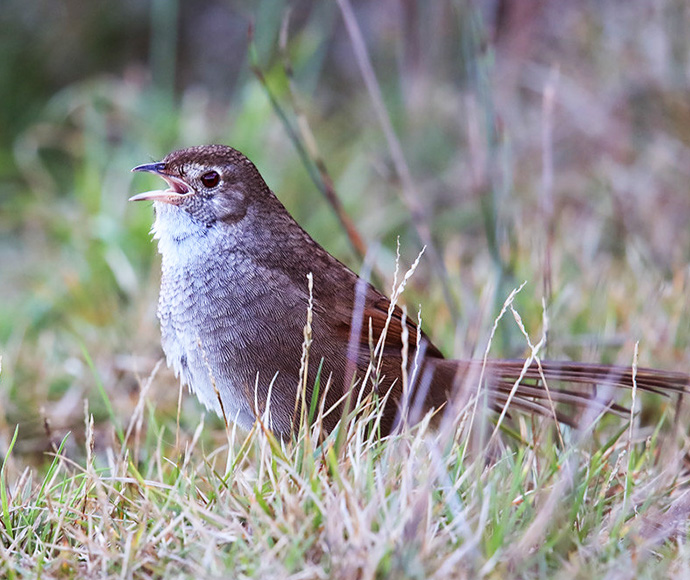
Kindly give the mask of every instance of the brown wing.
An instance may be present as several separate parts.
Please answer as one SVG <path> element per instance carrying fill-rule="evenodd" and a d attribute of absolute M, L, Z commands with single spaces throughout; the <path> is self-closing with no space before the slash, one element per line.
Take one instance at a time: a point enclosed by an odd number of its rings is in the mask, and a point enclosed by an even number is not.
<path fill-rule="evenodd" d="M 443 358 L 441 351 L 435 347 L 424 333 L 418 336 L 415 320 L 406 319 L 403 327 L 403 310 L 397 306 L 390 312 L 391 301 L 372 286 L 368 284 L 362 286 L 355 293 L 355 301 L 347 303 L 347 308 L 339 308 L 338 324 L 334 326 L 333 330 L 339 340 L 348 343 L 353 340 L 352 329 L 358 328 L 357 338 L 358 365 L 368 365 L 371 349 L 371 342 L 375 346 L 385 329 L 386 337 L 383 353 L 385 359 L 394 359 L 399 364 L 403 342 L 404 326 L 407 330 L 406 342 L 410 353 L 415 353 L 420 338 L 423 343 L 424 356 L 428 358 Z"/>
<path fill-rule="evenodd" d="M 481 375 L 487 387 L 491 406 L 498 411 L 509 401 L 511 409 L 553 417 L 552 401 L 557 406 L 556 413 L 558 420 L 573 425 L 578 409 L 589 408 L 621 414 L 630 413 L 627 409 L 613 402 L 611 388 L 633 388 L 633 371 L 631 367 L 560 361 L 544 361 L 533 363 L 524 371 L 524 360 L 488 360 L 482 376 L 482 360 L 445 360 L 442 354 L 423 333 L 418 338 L 416 324 L 408 319 L 406 323 L 409 357 L 413 356 L 419 340 L 423 341 L 421 350 L 424 358 L 412 389 L 410 403 L 421 411 L 442 406 L 452 397 L 462 399 L 476 392 Z M 392 425 L 399 410 L 402 391 L 400 387 L 403 333 L 403 312 L 397 305 L 389 315 L 390 300 L 370 285 L 361 284 L 354 301 L 338 303 L 328 315 L 335 322 L 332 331 L 339 344 L 349 344 L 348 352 L 355 363 L 360 377 L 364 375 L 371 356 L 370 326 L 374 346 L 386 328 L 386 340 L 383 353 L 383 387 L 392 387 L 391 398 L 394 404 L 387 410 L 387 422 Z M 690 377 L 686 374 L 639 367 L 634 374 L 634 383 L 639 390 L 665 395 L 690 392 Z M 520 383 L 511 396 L 515 383 L 521 376 Z"/>

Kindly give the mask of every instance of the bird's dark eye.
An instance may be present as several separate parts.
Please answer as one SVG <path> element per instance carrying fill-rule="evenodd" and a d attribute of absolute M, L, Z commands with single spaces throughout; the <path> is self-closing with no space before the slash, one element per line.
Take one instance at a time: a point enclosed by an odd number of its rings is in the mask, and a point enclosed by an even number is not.
<path fill-rule="evenodd" d="M 220 181 L 220 176 L 218 172 L 214 171 L 210 171 L 205 173 L 201 177 L 201 181 L 203 185 L 207 188 L 212 188 L 218 185 Z"/>

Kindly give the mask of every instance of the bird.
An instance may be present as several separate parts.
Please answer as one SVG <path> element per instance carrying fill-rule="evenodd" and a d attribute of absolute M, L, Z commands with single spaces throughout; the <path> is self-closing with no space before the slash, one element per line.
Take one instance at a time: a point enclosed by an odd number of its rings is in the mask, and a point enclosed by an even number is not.
<path fill-rule="evenodd" d="M 409 326 L 401 308 L 329 253 L 301 227 L 267 185 L 256 166 L 241 152 L 226 145 L 203 145 L 173 151 L 158 162 L 139 165 L 131 171 L 153 173 L 166 181 L 167 188 L 136 194 L 129 201 L 153 201 L 155 217 L 151 232 L 161 255 L 161 282 L 157 314 L 160 322 L 162 346 L 169 366 L 208 409 L 249 431 L 262 416 L 268 429 L 282 439 L 293 437 L 307 409 L 320 408 L 322 430 L 327 436 L 362 399 L 378 401 L 380 435 L 387 435 L 412 416 L 459 407 L 456 401 L 469 400 L 483 386 L 489 407 L 552 417 L 565 424 L 576 425 L 576 411 L 591 407 L 622 414 L 626 409 L 602 396 L 596 387 L 633 388 L 667 395 L 688 393 L 689 375 L 679 372 L 572 361 L 446 359 L 424 332 Z M 308 331 L 309 347 L 305 349 L 305 327 Z"/>

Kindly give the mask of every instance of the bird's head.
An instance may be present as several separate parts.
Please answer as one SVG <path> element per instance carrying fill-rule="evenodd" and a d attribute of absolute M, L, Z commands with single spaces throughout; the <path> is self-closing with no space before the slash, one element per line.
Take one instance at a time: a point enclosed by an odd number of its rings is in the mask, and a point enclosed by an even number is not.
<path fill-rule="evenodd" d="M 166 156 L 162 161 L 137 166 L 131 171 L 156 173 L 167 182 L 169 188 L 144 192 L 131 197 L 129 201 L 155 201 L 158 209 L 174 210 L 175 208 L 186 212 L 195 220 L 209 226 L 219 221 L 234 223 L 243 218 L 250 203 L 269 190 L 256 168 L 246 156 L 231 147 L 220 145 L 206 145 L 174 151 Z"/>

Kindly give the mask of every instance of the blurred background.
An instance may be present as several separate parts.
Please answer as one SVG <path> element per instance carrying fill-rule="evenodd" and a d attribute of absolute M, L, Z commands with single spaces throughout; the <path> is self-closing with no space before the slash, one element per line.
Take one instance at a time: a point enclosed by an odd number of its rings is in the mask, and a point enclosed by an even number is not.
<path fill-rule="evenodd" d="M 127 197 L 156 183 L 151 177 L 130 174 L 132 166 L 158 159 L 177 147 L 216 142 L 233 145 L 249 156 L 293 215 L 321 244 L 357 271 L 362 262 L 322 192 L 329 180 L 372 255 L 384 292 L 390 288 L 399 236 L 403 267 L 409 266 L 425 243 L 429 247 L 404 299 L 413 315 L 422 303 L 423 326 L 448 356 L 483 354 L 491 325 L 509 291 L 527 280 L 517 305 L 534 343 L 545 329 L 542 298 L 548 314 L 548 356 L 631 364 L 636 340 L 640 342 L 640 364 L 688 371 L 690 326 L 687 305 L 690 245 L 690 10 L 685 0 L 553 1 L 386 0 L 343 2 L 267 0 L 122 0 L 3 0 L 0 21 L 0 457 L 19 424 L 15 455 L 30 463 L 43 463 L 46 453 L 71 430 L 67 452 L 78 454 L 86 400 L 103 444 L 108 444 L 136 406 L 142 384 L 162 356 L 155 317 L 160 265 L 149 233 L 153 211 L 145 204 L 127 204 Z M 179 386 L 170 372 L 161 368 L 150 385 L 150 420 L 175 423 Z M 527 341 L 509 320 L 492 345 L 492 356 L 522 356 Z M 202 411 L 195 399 L 184 396 L 181 423 L 192 430 Z M 220 422 L 212 422 L 204 437 L 224 439 Z"/>

